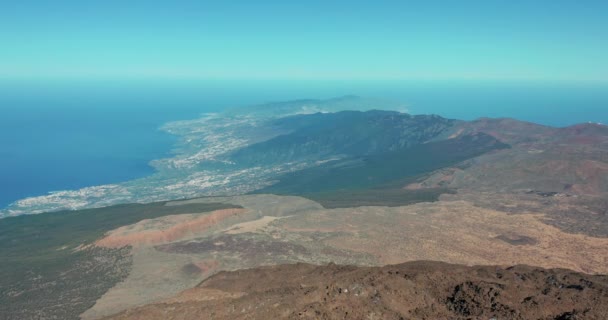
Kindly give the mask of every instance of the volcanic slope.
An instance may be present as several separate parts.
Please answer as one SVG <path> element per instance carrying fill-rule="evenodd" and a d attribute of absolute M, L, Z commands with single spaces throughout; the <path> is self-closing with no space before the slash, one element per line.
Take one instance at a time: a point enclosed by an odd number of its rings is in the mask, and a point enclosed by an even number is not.
<path fill-rule="evenodd" d="M 544 221 L 569 232 L 608 237 L 608 149 L 608 126 L 596 124 L 581 124 L 563 128 L 553 128 L 511 119 L 480 119 L 472 122 L 462 122 L 451 138 L 478 133 L 488 134 L 500 141 L 509 144 L 510 148 L 496 150 L 420 176 L 416 180 L 405 183 L 405 190 L 424 192 L 432 192 L 439 189 L 452 190 L 451 194 L 442 194 L 441 199 L 452 200 L 463 200 L 473 203 L 477 206 L 516 214 L 530 212 L 539 212 L 546 215 Z"/>
<path fill-rule="evenodd" d="M 165 206 L 174 207 L 220 202 L 244 208 L 203 214 L 196 217 L 180 215 L 156 218 L 115 229 L 96 242 L 97 247 L 116 250 L 124 246 L 131 246 L 133 266 L 127 277 L 104 294 L 93 307 L 81 316 L 85 319 L 95 319 L 128 309 L 168 299 L 194 286 L 218 272 L 290 263 L 326 264 L 331 262 L 344 265 L 377 266 L 422 260 L 431 260 L 468 265 L 509 265 L 524 264 L 550 268 L 564 268 L 587 273 L 608 273 L 608 238 L 569 233 L 544 222 L 545 214 L 533 212 L 515 214 L 476 206 L 468 201 L 440 201 L 393 207 L 378 206 L 326 209 L 318 203 L 301 197 L 269 195 L 246 195 L 230 197 L 215 197 L 169 202 Z"/>
<path fill-rule="evenodd" d="M 608 277 L 587 275 L 560 269 L 545 269 L 521 265 L 506 268 L 497 266 L 478 266 L 472 267 L 434 262 L 421 261 L 377 268 L 332 265 L 318 266 L 303 264 L 285 265 L 219 273 L 195 287 L 167 300 L 121 313 L 108 319 L 118 320 L 193 319 L 475 319 L 606 319 L 608 315 Z"/>
<path fill-rule="evenodd" d="M 103 208 L 29 215 L 0 219 L 0 256 L 2 260 L 0 267 L 0 319 L 12 320 L 37 319 L 77 319 L 80 314 L 93 306 L 98 299 L 108 290 L 125 279 L 131 273 L 133 260 L 130 247 L 108 248 L 92 245 L 95 241 L 104 236 L 105 232 L 146 219 L 152 219 L 169 215 L 208 212 L 225 209 L 238 210 L 237 206 L 214 203 L 210 203 L 179 206 L 167 206 L 161 203 L 121 205 Z"/>

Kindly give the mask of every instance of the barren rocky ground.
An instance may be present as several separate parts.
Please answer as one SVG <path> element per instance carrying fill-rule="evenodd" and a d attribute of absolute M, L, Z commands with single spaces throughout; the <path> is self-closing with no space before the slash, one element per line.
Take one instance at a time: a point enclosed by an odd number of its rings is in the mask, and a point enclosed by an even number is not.
<path fill-rule="evenodd" d="M 363 267 L 328 265 L 318 266 L 304 264 L 273 266 L 230 272 L 221 272 L 174 298 L 124 312 L 106 319 L 120 320 L 187 319 L 442 319 L 540 319 L 553 320 L 576 319 L 606 319 L 608 315 L 608 277 L 588 275 L 561 269 L 545 269 L 521 265 L 506 268 L 498 266 L 478 266 L 470 267 L 436 262 L 420 261 L 382 267 Z"/>
<path fill-rule="evenodd" d="M 201 214 L 195 217 L 166 216 L 119 228 L 98 241 L 96 245 L 117 244 L 111 239 L 136 239 L 165 230 L 182 230 L 184 221 L 207 221 L 189 225 L 188 231 L 155 238 L 155 241 L 132 241 L 133 268 L 126 280 L 112 288 L 90 309 L 82 315 L 86 320 L 110 315 L 118 311 L 170 299 L 217 273 L 261 266 L 297 263 L 379 266 L 423 260 L 431 260 L 464 265 L 500 265 L 504 268 L 514 265 L 523 264 L 549 268 L 567 268 L 578 272 L 608 274 L 608 238 L 581 233 L 573 233 L 546 222 L 551 216 L 541 210 L 546 197 L 530 195 L 526 206 L 513 210 L 502 209 L 498 204 L 492 207 L 476 198 L 468 198 L 464 195 L 446 195 L 443 201 L 396 207 L 365 207 L 326 209 L 317 203 L 301 197 L 264 195 L 204 198 L 172 202 L 165 205 L 174 206 L 221 202 L 244 207 Z M 513 209 L 505 198 L 501 206 Z"/>

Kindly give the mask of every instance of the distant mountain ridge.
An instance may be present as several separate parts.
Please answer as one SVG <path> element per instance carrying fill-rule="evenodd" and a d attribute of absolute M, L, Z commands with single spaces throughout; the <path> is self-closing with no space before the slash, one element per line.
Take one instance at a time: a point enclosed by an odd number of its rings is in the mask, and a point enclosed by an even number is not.
<path fill-rule="evenodd" d="M 581 124 L 565 128 L 555 128 L 507 118 L 494 119 L 482 118 L 472 121 L 448 119 L 435 115 L 410 115 L 403 104 L 351 96 L 324 100 L 308 99 L 270 103 L 244 108 L 231 109 L 222 113 L 205 115 L 199 119 L 171 122 L 162 129 L 179 137 L 173 157 L 151 161 L 157 171 L 151 176 L 122 183 L 62 191 L 47 195 L 19 200 L 0 212 L 1 217 L 61 210 L 99 207 L 122 203 L 146 202 L 205 196 L 242 194 L 263 190 L 285 193 L 279 187 L 294 177 L 312 172 L 320 180 L 324 174 L 341 175 L 347 173 L 332 168 L 357 165 L 357 174 L 364 175 L 367 164 L 374 163 L 369 169 L 383 166 L 381 177 L 369 176 L 369 183 L 358 183 L 358 187 L 370 187 L 375 183 L 401 182 L 409 184 L 405 188 L 459 188 L 507 191 L 529 189 L 576 194 L 588 193 L 597 195 L 608 192 L 608 128 L 598 124 Z M 430 151 L 420 146 L 432 143 L 458 144 L 453 140 L 465 137 L 484 137 L 484 134 L 496 140 L 478 139 L 458 140 L 468 151 L 459 150 L 457 157 L 439 149 L 432 151 L 432 158 L 411 155 L 417 149 Z M 387 160 L 381 166 L 379 160 L 386 156 Z M 407 166 L 425 170 L 405 170 Z M 404 157 L 402 162 L 394 161 L 395 157 Z M 340 184 L 335 187 L 343 189 L 346 185 Z M 394 168 L 394 175 L 386 174 Z"/>
<path fill-rule="evenodd" d="M 353 156 L 326 162 L 316 166 L 280 176 L 279 182 L 256 192 L 265 193 L 271 193 L 304 195 L 312 193 L 375 188 L 387 185 L 391 188 L 398 188 L 406 183 L 435 170 L 459 163 L 492 151 L 509 148 L 509 145 L 503 143 L 491 136 L 483 133 L 469 134 L 450 139 L 422 143 L 406 148 L 360 156 Z"/>
<path fill-rule="evenodd" d="M 398 111 L 403 112 L 407 110 L 406 105 L 400 102 L 384 99 L 362 97 L 355 95 L 345 95 L 343 96 L 326 99 L 300 99 L 285 101 L 270 102 L 254 105 L 229 109 L 223 113 L 228 116 L 237 116 L 245 114 L 260 117 L 265 117 L 272 118 L 303 114 L 308 114 L 320 112 L 325 113 L 332 113 L 349 110 L 352 111 L 367 111 L 377 109 Z"/>
<path fill-rule="evenodd" d="M 320 160 L 327 158 L 343 156 L 362 156 L 403 150 L 430 141 L 449 130 L 457 121 L 435 116 L 420 115 L 414 116 L 408 114 L 392 111 L 373 110 L 364 112 L 354 111 L 342 111 L 335 113 L 319 113 L 304 115 L 291 116 L 275 120 L 270 124 L 284 130 L 290 130 L 290 133 L 278 136 L 269 140 L 242 148 L 229 155 L 230 159 L 237 163 L 248 165 L 256 165 L 277 162 L 288 162 L 305 159 Z"/>

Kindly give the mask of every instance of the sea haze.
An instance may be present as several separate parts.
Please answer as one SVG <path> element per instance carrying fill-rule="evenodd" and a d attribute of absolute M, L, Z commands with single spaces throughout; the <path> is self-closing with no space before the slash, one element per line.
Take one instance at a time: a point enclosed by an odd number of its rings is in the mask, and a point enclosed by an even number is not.
<path fill-rule="evenodd" d="M 35 86 L 14 88 L 0 91 L 0 104 L 2 111 L 0 122 L 0 142 L 2 146 L 0 153 L 0 208 L 16 200 L 57 190 L 76 189 L 83 187 L 125 181 L 150 174 L 154 171 L 148 164 L 150 160 L 169 156 L 176 138 L 157 129 L 166 121 L 195 118 L 204 112 L 214 111 L 198 101 L 189 101 L 183 92 L 172 90 L 156 91 L 157 88 L 133 88 L 126 90 L 111 86 L 103 88 L 77 87 L 72 90 L 65 87 L 45 87 Z"/>
<path fill-rule="evenodd" d="M 159 130 L 160 126 L 169 121 L 197 118 L 201 113 L 218 112 L 229 107 L 302 98 L 327 98 L 350 94 L 397 100 L 405 104 L 409 112 L 417 114 L 437 114 L 447 117 L 468 120 L 486 116 L 495 117 L 511 117 L 556 126 L 565 126 L 581 122 L 608 122 L 608 89 L 598 86 L 569 85 L 501 84 L 410 82 L 390 82 L 378 83 L 321 81 L 280 83 L 268 81 L 256 82 L 182 82 L 169 84 L 156 82 L 122 83 L 58 83 L 0 84 L 0 144 L 0 207 L 4 207 L 16 200 L 49 192 L 125 181 L 149 175 L 154 171 L 148 164 L 150 160 L 170 156 L 174 137 Z"/>

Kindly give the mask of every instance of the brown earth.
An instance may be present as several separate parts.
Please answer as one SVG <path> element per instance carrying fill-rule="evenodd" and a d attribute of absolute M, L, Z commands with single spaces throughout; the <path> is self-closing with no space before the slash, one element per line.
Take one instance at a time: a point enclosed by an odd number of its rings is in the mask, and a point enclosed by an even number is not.
<path fill-rule="evenodd" d="M 484 192 L 462 189 L 455 194 L 444 194 L 439 198 L 443 201 L 452 201 L 461 200 L 471 203 L 476 207 L 494 210 L 510 215 L 526 215 L 532 212 L 538 213 L 544 216 L 540 219 L 543 223 L 558 227 L 562 231 L 573 234 L 581 234 L 595 237 L 608 238 L 608 197 L 591 195 L 569 195 L 564 193 L 533 190 L 527 190 L 516 193 Z"/>
<path fill-rule="evenodd" d="M 190 319 L 485 319 L 544 319 L 548 320 L 583 319 L 608 319 L 608 276 L 593 276 L 562 269 L 548 269 L 519 265 L 513 267 L 489 266 L 478 266 L 470 267 L 437 262 L 419 261 L 382 267 L 363 267 L 330 265 L 318 266 L 305 264 L 285 265 L 219 273 L 195 287 L 171 299 L 126 311 L 107 319 L 121 320 Z"/>
<path fill-rule="evenodd" d="M 324 210 L 281 220 L 275 225 L 287 233 L 316 234 L 325 245 L 350 252 L 367 253 L 375 259 L 377 265 L 393 264 L 419 260 L 434 260 L 468 265 L 481 264 L 502 264 L 506 265 L 525 264 L 550 268 L 561 267 L 588 273 L 608 273 L 608 238 L 591 237 L 586 235 L 567 233 L 542 221 L 547 216 L 530 212 L 514 215 L 499 211 L 477 207 L 466 201 L 441 201 L 434 203 L 423 203 L 401 207 L 370 207 Z M 513 243 L 504 239 L 529 239 L 524 243 Z"/>
<path fill-rule="evenodd" d="M 573 227 L 566 215 L 557 216 L 544 212 L 547 207 L 572 212 L 576 208 L 581 208 L 578 198 L 542 193 L 523 193 L 520 198 L 511 198 L 505 193 L 501 199 L 496 193 L 490 193 L 483 197 L 478 193 L 447 195 L 441 201 L 397 207 L 368 207 L 324 209 L 317 203 L 303 198 L 271 195 L 255 195 L 220 198 L 204 198 L 172 203 L 176 204 L 215 201 L 237 204 L 245 208 L 246 212 L 221 221 L 215 226 L 162 243 L 145 243 L 133 248 L 133 268 L 128 277 L 109 291 L 90 309 L 81 316 L 85 319 L 95 319 L 128 309 L 168 299 L 192 287 L 218 272 L 300 262 L 320 265 L 332 262 L 344 265 L 377 266 L 423 260 L 431 260 L 466 265 L 510 265 L 523 264 L 549 268 L 566 268 L 579 272 L 608 274 L 608 238 L 601 233 L 593 237 L 591 233 L 607 229 L 597 219 L 593 211 L 606 206 L 600 201 L 596 207 L 589 206 L 572 219 L 580 222 L 576 233 L 558 224 L 548 223 L 554 219 Z M 165 226 L 161 222 L 147 225 Z"/>
<path fill-rule="evenodd" d="M 406 189 L 434 188 L 439 186 L 457 189 L 465 189 L 481 191 L 516 192 L 527 189 L 556 192 L 563 192 L 568 194 L 608 196 L 608 126 L 593 124 L 581 124 L 564 128 L 554 128 L 511 119 L 493 119 L 483 118 L 475 121 L 463 123 L 453 137 L 481 132 L 492 136 L 502 142 L 510 144 L 511 148 L 499 150 L 472 159 L 452 168 L 444 168 L 430 174 L 416 182 L 405 186 Z"/>

